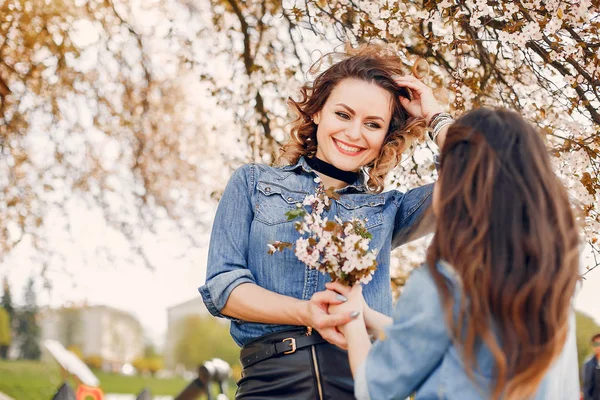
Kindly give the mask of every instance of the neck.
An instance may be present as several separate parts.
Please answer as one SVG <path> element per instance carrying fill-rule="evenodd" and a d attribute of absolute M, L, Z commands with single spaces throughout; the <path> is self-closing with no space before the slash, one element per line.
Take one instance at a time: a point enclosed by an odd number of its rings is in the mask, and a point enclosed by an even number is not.
<path fill-rule="evenodd" d="M 600 362 L 600 354 L 596 354 L 595 356 L 596 360 Z"/>
<path fill-rule="evenodd" d="M 354 183 L 360 177 L 359 172 L 341 170 L 334 165 L 320 159 L 316 156 L 312 157 L 305 157 L 306 162 L 323 181 L 324 185 L 328 187 L 332 186 L 338 189 Z"/>
<path fill-rule="evenodd" d="M 327 188 L 332 187 L 337 190 L 337 189 L 341 189 L 349 185 L 345 182 L 331 177 L 315 170 L 316 171 L 314 171 L 321 180 L 323 183 L 324 188 Z"/>

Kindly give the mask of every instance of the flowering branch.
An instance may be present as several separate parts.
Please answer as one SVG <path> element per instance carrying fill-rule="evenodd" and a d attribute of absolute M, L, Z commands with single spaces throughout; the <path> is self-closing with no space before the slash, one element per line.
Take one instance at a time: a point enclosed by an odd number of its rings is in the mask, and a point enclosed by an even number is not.
<path fill-rule="evenodd" d="M 320 183 L 316 190 L 316 194 L 307 196 L 302 204 L 298 203 L 297 208 L 286 213 L 288 220 L 303 219 L 295 222 L 295 228 L 302 236 L 294 244 L 287 242 L 276 241 L 268 245 L 268 253 L 272 254 L 295 246 L 295 256 L 311 268 L 329 275 L 332 281 L 337 281 L 345 285 L 351 286 L 357 283 L 369 283 L 377 267 L 376 252 L 368 250 L 372 236 L 368 231 L 364 220 L 354 219 L 347 221 L 343 221 L 336 216 L 334 222 L 322 217 L 323 212 L 330 209 L 332 199 L 339 199 L 339 195 L 331 188 L 325 190 L 317 177 L 315 181 Z M 305 207 L 311 207 L 311 212 Z"/>

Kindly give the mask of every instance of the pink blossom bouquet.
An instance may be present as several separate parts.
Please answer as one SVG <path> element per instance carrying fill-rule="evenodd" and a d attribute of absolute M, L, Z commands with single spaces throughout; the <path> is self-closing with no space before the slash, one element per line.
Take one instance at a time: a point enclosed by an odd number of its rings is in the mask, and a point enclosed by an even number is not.
<path fill-rule="evenodd" d="M 331 199 L 338 199 L 339 195 L 331 188 L 325 190 L 317 177 L 316 182 L 320 183 L 315 194 L 306 196 L 303 203 L 297 203 L 297 208 L 286 213 L 288 220 L 303 219 L 295 222 L 295 228 L 302 236 L 295 242 L 295 254 L 298 259 L 310 267 L 330 276 L 332 280 L 351 286 L 357 283 L 365 284 L 370 282 L 377 267 L 376 251 L 369 251 L 369 246 L 372 236 L 366 228 L 364 220 L 358 219 L 343 221 L 336 216 L 334 222 L 322 217 L 323 211 L 329 209 L 331 205 Z M 276 241 L 269 244 L 269 254 L 289 248 L 293 248 L 294 244 L 287 242 Z M 311 207 L 310 213 L 306 207 Z"/>

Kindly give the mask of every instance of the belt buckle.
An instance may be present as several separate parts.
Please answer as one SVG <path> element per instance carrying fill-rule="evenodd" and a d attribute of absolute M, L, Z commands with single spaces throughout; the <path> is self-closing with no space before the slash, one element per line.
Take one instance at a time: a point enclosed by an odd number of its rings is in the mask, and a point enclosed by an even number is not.
<path fill-rule="evenodd" d="M 296 352 L 296 342 L 295 338 L 287 338 L 282 340 L 282 342 L 290 341 L 291 350 L 285 352 L 282 354 L 291 354 Z"/>

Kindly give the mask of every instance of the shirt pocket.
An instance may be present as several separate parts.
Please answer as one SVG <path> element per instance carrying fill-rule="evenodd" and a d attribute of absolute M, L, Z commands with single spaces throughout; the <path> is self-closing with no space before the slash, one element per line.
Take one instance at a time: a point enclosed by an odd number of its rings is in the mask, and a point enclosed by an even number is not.
<path fill-rule="evenodd" d="M 338 204 L 338 216 L 344 221 L 348 221 L 354 218 L 364 220 L 366 220 L 366 228 L 369 229 L 381 225 L 383 222 L 383 208 L 385 201 L 384 195 L 362 194 L 358 195 L 350 195 L 342 196 L 339 200 L 335 200 Z"/>
<path fill-rule="evenodd" d="M 288 222 L 286 212 L 297 208 L 297 203 L 302 203 L 305 197 L 308 193 L 299 191 L 295 191 L 273 183 L 260 181 L 257 185 L 258 193 L 257 202 L 255 212 L 255 219 L 268 225 L 273 225 Z"/>

